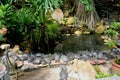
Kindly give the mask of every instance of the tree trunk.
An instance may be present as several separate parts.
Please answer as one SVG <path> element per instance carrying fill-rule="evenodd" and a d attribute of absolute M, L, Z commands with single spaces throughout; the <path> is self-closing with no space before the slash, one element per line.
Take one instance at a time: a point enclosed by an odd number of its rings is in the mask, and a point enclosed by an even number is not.
<path fill-rule="evenodd" d="M 79 22 L 85 22 L 90 30 L 94 30 L 95 26 L 96 23 L 99 19 L 98 15 L 95 9 L 94 0 L 92 0 L 92 1 L 91 5 L 92 9 L 91 11 L 87 11 L 85 8 L 85 5 L 79 2 L 79 0 L 74 0 L 75 12 L 75 16 L 81 21 Z M 81 24 L 82 24 L 83 23 L 81 23 Z"/>

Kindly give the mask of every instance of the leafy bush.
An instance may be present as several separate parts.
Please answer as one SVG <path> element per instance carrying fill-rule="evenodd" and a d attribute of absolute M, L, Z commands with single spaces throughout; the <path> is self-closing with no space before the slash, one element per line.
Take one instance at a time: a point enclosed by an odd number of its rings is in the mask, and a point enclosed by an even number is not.
<path fill-rule="evenodd" d="M 110 26 L 110 28 L 115 30 L 120 29 L 120 22 L 112 22 Z"/>
<path fill-rule="evenodd" d="M 48 22 L 46 25 L 46 32 L 45 32 L 47 39 L 52 39 L 58 36 L 59 34 L 59 29 L 58 31 L 59 27 L 58 29 L 59 26 L 57 22 Z"/>
<path fill-rule="evenodd" d="M 105 44 L 106 45 L 110 47 L 115 47 L 116 45 L 114 41 L 112 40 L 107 40 Z"/>
<path fill-rule="evenodd" d="M 53 39 L 59 34 L 58 28 L 58 24 L 51 20 L 50 22 L 49 18 L 52 16 L 49 16 L 50 12 L 49 11 L 56 9 L 54 8 L 59 8 L 62 3 L 62 0 L 27 0 L 27 6 L 26 3 L 25 4 L 24 0 L 19 1 L 17 0 L 7 0 L 5 1 L 4 2 L 4 6 L 1 2 L 0 9 L 0 25 L 6 25 L 8 29 L 8 33 L 7 36 L 13 44 L 14 43 L 20 44 L 22 42 L 26 41 L 33 45 L 36 44 L 38 45 L 41 44 L 41 39 L 45 38 L 47 41 L 45 42 L 49 42 L 49 40 Z M 19 3 L 21 3 L 22 8 L 18 9 L 13 5 L 11 4 L 15 2 Z M 45 28 L 44 32 L 43 30 L 43 25 Z M 44 43 L 42 42 L 43 44 L 41 45 L 44 45 Z M 44 33 L 45 35 L 45 36 L 43 35 Z M 5 4 L 8 3 L 10 4 Z"/>
<path fill-rule="evenodd" d="M 6 20 L 9 19 L 8 16 L 10 17 L 12 13 L 13 9 L 12 11 L 12 6 L 8 4 L 4 5 L 1 4 L 0 7 L 0 25 L 2 25 L 6 24 Z"/>
<path fill-rule="evenodd" d="M 117 31 L 116 31 L 112 29 L 109 29 L 105 31 L 106 34 L 110 37 L 111 37 L 117 34 Z"/>
<path fill-rule="evenodd" d="M 120 29 L 120 22 L 112 22 L 109 29 L 104 32 L 110 37 L 113 37 L 114 35 L 118 34 L 118 32 Z"/>

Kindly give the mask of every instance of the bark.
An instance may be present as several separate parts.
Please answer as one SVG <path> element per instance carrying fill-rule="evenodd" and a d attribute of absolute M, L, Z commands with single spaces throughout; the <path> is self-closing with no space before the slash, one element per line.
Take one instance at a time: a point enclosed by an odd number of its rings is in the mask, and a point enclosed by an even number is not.
<path fill-rule="evenodd" d="M 84 4 L 80 3 L 79 0 L 74 0 L 75 11 L 75 15 L 80 21 L 81 22 L 85 22 L 90 30 L 94 30 L 96 22 L 99 20 L 99 17 L 95 9 L 94 1 L 92 0 L 92 5 L 91 3 L 92 10 L 90 11 L 86 11 Z"/>

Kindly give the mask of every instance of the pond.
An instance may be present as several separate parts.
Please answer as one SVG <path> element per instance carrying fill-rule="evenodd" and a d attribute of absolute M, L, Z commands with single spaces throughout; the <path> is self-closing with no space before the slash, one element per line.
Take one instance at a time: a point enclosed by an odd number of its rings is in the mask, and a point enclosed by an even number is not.
<path fill-rule="evenodd" d="M 95 34 L 93 35 L 87 35 L 73 36 L 64 36 L 62 42 L 56 46 L 55 51 L 71 52 L 82 51 L 86 51 L 86 50 L 90 51 L 103 50 L 107 50 L 110 48 L 108 46 L 104 45 L 104 43 L 102 39 L 101 40 L 101 35 Z"/>

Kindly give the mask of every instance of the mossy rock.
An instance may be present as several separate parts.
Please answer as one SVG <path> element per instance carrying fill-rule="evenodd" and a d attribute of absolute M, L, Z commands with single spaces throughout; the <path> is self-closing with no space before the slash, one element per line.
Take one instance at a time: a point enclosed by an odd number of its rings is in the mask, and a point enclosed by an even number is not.
<path fill-rule="evenodd" d="M 98 25 L 99 26 L 95 29 L 95 33 L 102 34 L 105 30 L 105 29 L 103 25 L 103 24 L 104 23 L 102 19 Z"/>

